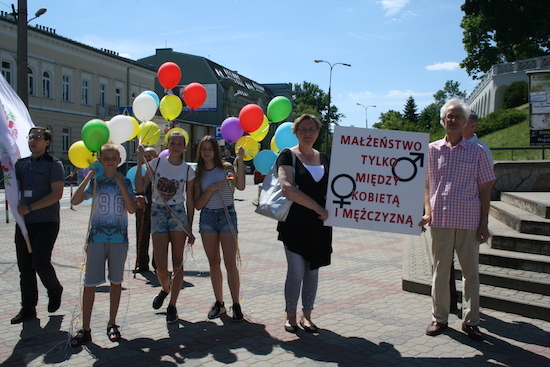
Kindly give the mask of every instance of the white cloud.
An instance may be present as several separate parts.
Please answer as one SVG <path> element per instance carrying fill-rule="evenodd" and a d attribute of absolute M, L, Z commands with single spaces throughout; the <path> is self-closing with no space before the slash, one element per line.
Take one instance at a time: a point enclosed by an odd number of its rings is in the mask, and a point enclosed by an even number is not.
<path fill-rule="evenodd" d="M 452 71 L 460 68 L 460 66 L 458 62 L 445 62 L 441 63 L 437 63 L 424 67 L 428 70 L 435 71 L 445 70 Z"/>
<path fill-rule="evenodd" d="M 409 3 L 409 0 L 382 0 L 378 2 L 381 3 L 383 8 L 386 10 L 386 16 L 389 17 L 393 16 L 399 13 L 405 6 L 405 5 Z"/>

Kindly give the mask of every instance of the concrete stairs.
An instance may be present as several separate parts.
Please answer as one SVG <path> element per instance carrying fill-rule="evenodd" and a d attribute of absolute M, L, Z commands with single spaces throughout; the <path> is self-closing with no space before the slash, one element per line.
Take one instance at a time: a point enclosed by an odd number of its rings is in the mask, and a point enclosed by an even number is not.
<path fill-rule="evenodd" d="M 480 246 L 480 288 L 481 306 L 501 311 L 514 313 L 525 316 L 550 321 L 550 193 L 543 192 L 523 193 L 516 192 L 510 193 L 502 192 L 500 201 L 491 201 L 489 228 L 493 236 L 489 242 Z M 429 247 L 431 240 L 428 232 L 423 236 L 425 249 L 412 248 L 405 251 L 403 279 L 403 289 L 424 294 L 431 294 L 431 267 L 428 271 L 418 269 L 419 256 L 431 257 Z M 462 290 L 460 265 L 455 257 L 457 289 Z"/>

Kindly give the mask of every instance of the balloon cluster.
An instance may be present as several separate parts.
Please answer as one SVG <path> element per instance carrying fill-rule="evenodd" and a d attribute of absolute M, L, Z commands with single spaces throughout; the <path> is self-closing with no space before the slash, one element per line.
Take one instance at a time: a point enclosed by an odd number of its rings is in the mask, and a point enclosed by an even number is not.
<path fill-rule="evenodd" d="M 235 151 L 243 146 L 245 153 L 244 160 L 253 160 L 256 169 L 263 174 L 267 173 L 275 162 L 279 151 L 297 144 L 298 142 L 297 137 L 291 132 L 292 122 L 284 122 L 278 127 L 270 143 L 270 150 L 265 150 L 259 151 L 260 143 L 266 137 L 269 131 L 269 122 L 277 123 L 285 120 L 290 114 L 292 110 L 292 103 L 285 97 L 279 96 L 272 99 L 269 103 L 267 109 L 267 115 L 265 115 L 261 107 L 255 104 L 249 104 L 243 107 L 240 112 L 238 117 L 229 117 L 224 120 L 221 125 L 221 134 L 224 140 L 230 143 L 235 143 Z M 249 135 L 244 135 L 245 131 Z"/>
<path fill-rule="evenodd" d="M 206 89 L 199 83 L 190 83 L 185 87 L 181 97 L 171 94 L 167 94 L 161 100 L 156 93 L 148 90 L 143 92 L 135 98 L 132 105 L 134 117 L 123 115 L 114 116 L 109 122 L 98 119 L 92 119 L 83 126 L 81 134 L 83 139 L 72 144 L 68 152 L 69 159 L 73 165 L 79 168 L 88 168 L 96 159 L 96 155 L 103 144 L 109 141 L 116 144 L 121 154 L 121 165 L 126 161 L 127 153 L 122 143 L 133 139 L 137 136 L 140 144 L 147 145 L 153 145 L 157 143 L 161 135 L 160 129 L 156 122 L 151 121 L 159 109 L 161 114 L 168 122 L 173 120 L 181 114 L 183 107 L 183 102 L 191 109 L 201 108 L 206 99 Z M 182 73 L 178 65 L 172 62 L 166 62 L 159 67 L 157 74 L 159 82 L 164 89 L 170 90 L 180 84 Z M 180 128 L 173 128 L 183 132 L 187 142 L 189 142 L 189 136 L 186 131 Z M 171 130 L 165 132 L 169 135 Z"/>

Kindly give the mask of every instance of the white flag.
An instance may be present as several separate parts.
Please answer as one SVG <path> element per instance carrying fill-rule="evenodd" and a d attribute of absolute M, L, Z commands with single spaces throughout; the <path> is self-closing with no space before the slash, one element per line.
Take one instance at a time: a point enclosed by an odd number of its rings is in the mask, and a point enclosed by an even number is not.
<path fill-rule="evenodd" d="M 28 110 L 22 101 L 3 76 L 0 75 L 0 104 L 2 108 L 0 112 L 0 160 L 3 172 L 5 192 L 12 214 L 20 228 L 27 242 L 27 247 L 31 253 L 31 249 L 27 229 L 23 219 L 17 210 L 19 199 L 19 190 L 16 176 L 15 175 L 15 162 L 22 157 L 28 156 L 31 154 L 26 137 L 30 129 L 34 125 L 29 114 Z"/>

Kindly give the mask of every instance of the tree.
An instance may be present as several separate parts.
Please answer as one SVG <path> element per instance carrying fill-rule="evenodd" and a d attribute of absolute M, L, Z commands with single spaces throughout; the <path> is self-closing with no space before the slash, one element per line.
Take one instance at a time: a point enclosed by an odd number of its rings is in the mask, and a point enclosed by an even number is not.
<path fill-rule="evenodd" d="M 405 122 L 403 115 L 399 112 L 394 110 L 390 110 L 385 113 L 381 113 L 379 118 L 379 122 L 373 124 L 373 127 L 378 129 L 395 130 L 403 130 Z"/>
<path fill-rule="evenodd" d="M 463 41 L 467 56 L 460 65 L 474 79 L 480 79 L 487 73 L 494 64 L 536 57 L 550 54 L 550 4 L 549 0 L 466 0 L 461 8 L 465 14 L 461 23 L 463 30 Z"/>
<path fill-rule="evenodd" d="M 330 131 L 328 140 L 326 136 L 327 126 L 327 116 L 328 94 L 323 91 L 318 85 L 305 81 L 301 84 L 295 84 L 293 104 L 293 111 L 295 116 L 299 116 L 302 114 L 307 113 L 316 115 L 321 120 L 322 124 L 321 131 L 318 139 L 314 145 L 315 148 L 320 150 L 326 153 L 327 149 L 325 142 L 331 142 Z M 345 117 L 343 114 L 338 112 L 338 108 L 331 104 L 330 109 L 330 122 L 333 123 L 338 124 L 341 118 Z"/>
<path fill-rule="evenodd" d="M 407 100 L 404 109 L 403 116 L 404 114 L 404 119 L 409 121 L 414 124 L 418 123 L 418 119 L 417 106 L 413 97 L 411 95 Z"/>
<path fill-rule="evenodd" d="M 451 80 L 447 80 L 445 84 L 444 89 L 436 92 L 433 96 L 436 102 L 441 108 L 445 103 L 446 101 L 452 98 L 456 98 L 465 99 L 466 97 L 466 91 L 460 91 L 460 83 Z"/>
<path fill-rule="evenodd" d="M 443 127 L 440 124 L 440 109 L 443 106 L 437 103 L 432 103 L 424 108 L 420 114 L 419 119 L 419 125 L 423 127 L 429 132 L 433 132 Z"/>
<path fill-rule="evenodd" d="M 516 81 L 509 85 L 504 92 L 503 96 L 503 100 L 502 109 L 508 109 L 520 106 L 528 102 L 528 83 L 524 81 Z"/>

